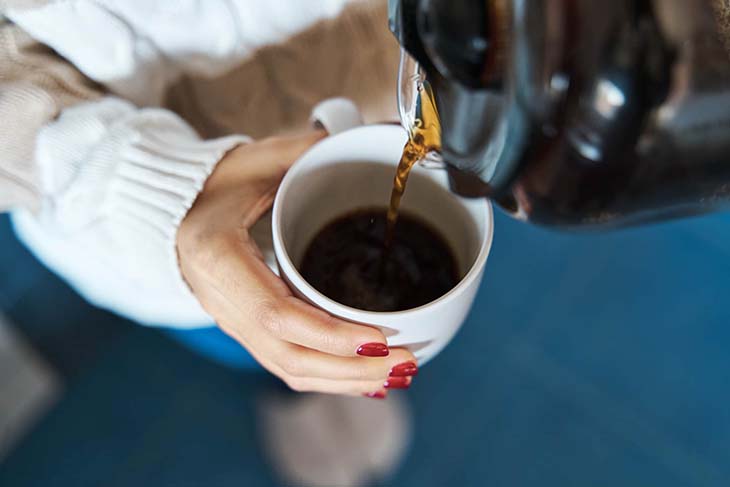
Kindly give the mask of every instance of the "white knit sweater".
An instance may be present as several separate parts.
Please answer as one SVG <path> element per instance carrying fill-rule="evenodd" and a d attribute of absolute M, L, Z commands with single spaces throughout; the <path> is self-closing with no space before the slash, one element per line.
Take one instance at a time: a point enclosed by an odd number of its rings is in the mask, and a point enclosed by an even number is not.
<path fill-rule="evenodd" d="M 338 16 L 347 0 L 71 0 L 51 2 L 28 1 L 6 2 L 3 14 L 32 37 L 50 47 L 106 91 L 100 98 L 71 106 L 46 123 L 36 134 L 33 161 L 40 206 L 34 210 L 17 208 L 12 216 L 19 236 L 42 260 L 92 302 L 146 324 L 183 327 L 207 326 L 212 322 L 182 280 L 176 259 L 175 236 L 179 225 L 215 165 L 230 148 L 250 140 L 241 134 L 203 140 L 182 117 L 162 107 L 169 85 L 183 77 L 213 78 L 233 69 L 261 47 L 286 39 L 323 19 Z"/>

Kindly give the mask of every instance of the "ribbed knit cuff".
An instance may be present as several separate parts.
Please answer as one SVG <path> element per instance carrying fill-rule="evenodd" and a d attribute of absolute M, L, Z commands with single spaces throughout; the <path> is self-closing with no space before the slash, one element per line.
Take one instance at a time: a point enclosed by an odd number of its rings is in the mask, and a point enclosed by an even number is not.
<path fill-rule="evenodd" d="M 117 174 L 110 187 L 107 203 L 115 211 L 144 223 L 160 234 L 165 246 L 165 254 L 171 272 L 178 274 L 177 284 L 184 287 L 184 293 L 189 291 L 180 273 L 176 247 L 176 235 L 181 222 L 193 204 L 215 166 L 229 150 L 242 143 L 249 142 L 248 138 L 240 136 L 231 136 L 208 141 L 203 141 L 181 137 L 177 134 L 151 133 L 139 133 L 131 143 L 122 147 L 118 155 L 119 159 Z"/>

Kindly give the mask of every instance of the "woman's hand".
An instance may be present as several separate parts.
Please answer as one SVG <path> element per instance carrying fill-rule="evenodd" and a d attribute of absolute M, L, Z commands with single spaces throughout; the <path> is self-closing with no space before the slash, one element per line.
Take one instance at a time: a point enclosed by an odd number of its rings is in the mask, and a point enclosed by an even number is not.
<path fill-rule="evenodd" d="M 416 372 L 414 355 L 404 349 L 388 350 L 385 337 L 379 329 L 342 321 L 294 297 L 288 287 L 266 266 L 261 253 L 248 231 L 271 206 L 279 183 L 289 166 L 314 143 L 326 135 L 323 131 L 296 136 L 271 138 L 235 148 L 219 163 L 179 229 L 177 243 L 182 273 L 206 311 L 215 318 L 221 329 L 238 341 L 267 369 L 295 390 L 384 397 L 387 388 L 407 388 Z"/>

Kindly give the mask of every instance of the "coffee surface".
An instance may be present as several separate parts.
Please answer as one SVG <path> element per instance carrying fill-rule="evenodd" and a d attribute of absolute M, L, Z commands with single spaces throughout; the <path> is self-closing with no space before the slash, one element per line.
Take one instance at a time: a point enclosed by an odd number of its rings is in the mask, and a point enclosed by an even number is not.
<path fill-rule="evenodd" d="M 310 244 L 300 267 L 301 275 L 321 293 L 344 305 L 367 311 L 398 311 L 410 309 L 426 304 L 442 296 L 455 286 L 459 277 L 454 257 L 445 240 L 425 223 L 399 210 L 400 204 L 410 172 L 415 164 L 432 152 L 441 149 L 441 128 L 433 92 L 428 82 L 422 81 L 418 87 L 415 116 L 412 126 L 408 127 L 409 138 L 405 146 L 395 174 L 389 206 L 383 209 L 365 209 L 342 216 L 322 229 Z"/>
<path fill-rule="evenodd" d="M 401 311 L 424 305 L 442 296 L 457 284 L 459 276 L 454 256 L 446 241 L 426 223 L 415 217 L 401 211 L 389 245 L 384 245 L 387 222 L 387 212 L 384 207 L 360 210 L 344 215 L 327 225 L 318 233 L 310 244 L 301 263 L 300 271 L 305 280 L 320 292 L 337 302 L 358 309 L 370 311 Z"/>

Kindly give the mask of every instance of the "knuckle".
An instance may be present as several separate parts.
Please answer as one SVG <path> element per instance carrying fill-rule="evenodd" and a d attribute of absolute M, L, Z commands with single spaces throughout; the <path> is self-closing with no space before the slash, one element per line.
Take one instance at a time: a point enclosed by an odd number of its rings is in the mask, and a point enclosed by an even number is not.
<path fill-rule="evenodd" d="M 374 327 L 366 325 L 359 325 L 357 331 L 357 340 L 367 342 L 373 342 L 384 343 L 386 342 L 386 338 L 382 332 L 378 329 Z"/>
<path fill-rule="evenodd" d="M 330 350 L 344 355 L 348 355 L 355 352 L 361 344 L 371 342 L 382 341 L 378 336 L 377 332 L 373 333 L 363 332 L 358 329 L 363 326 L 346 323 L 336 317 L 328 315 L 324 319 L 324 327 L 318 338 L 326 350 Z"/>
<path fill-rule="evenodd" d="M 283 318 L 279 308 L 275 302 L 269 301 L 262 301 L 256 308 L 255 317 L 256 321 L 270 334 L 276 337 L 281 337 L 283 334 Z"/>
<path fill-rule="evenodd" d="M 302 378 L 304 375 L 304 367 L 301 359 L 295 355 L 289 353 L 284 359 L 280 361 L 279 365 L 280 367 L 288 377 L 295 379 Z"/>
<path fill-rule="evenodd" d="M 416 362 L 415 356 L 409 349 L 405 348 L 396 348 L 392 350 L 394 359 L 396 359 L 400 362 L 409 361 Z"/>
<path fill-rule="evenodd" d="M 380 329 L 372 327 L 369 327 L 369 331 L 371 339 L 374 341 L 382 343 L 387 343 L 388 340 L 386 336 Z"/>
<path fill-rule="evenodd" d="M 317 335 L 317 340 L 321 345 L 321 349 L 325 351 L 334 351 L 349 346 L 349 340 L 343 339 L 340 333 L 338 333 L 338 328 L 339 320 L 331 316 L 325 316 L 322 323 L 325 325 Z"/>

